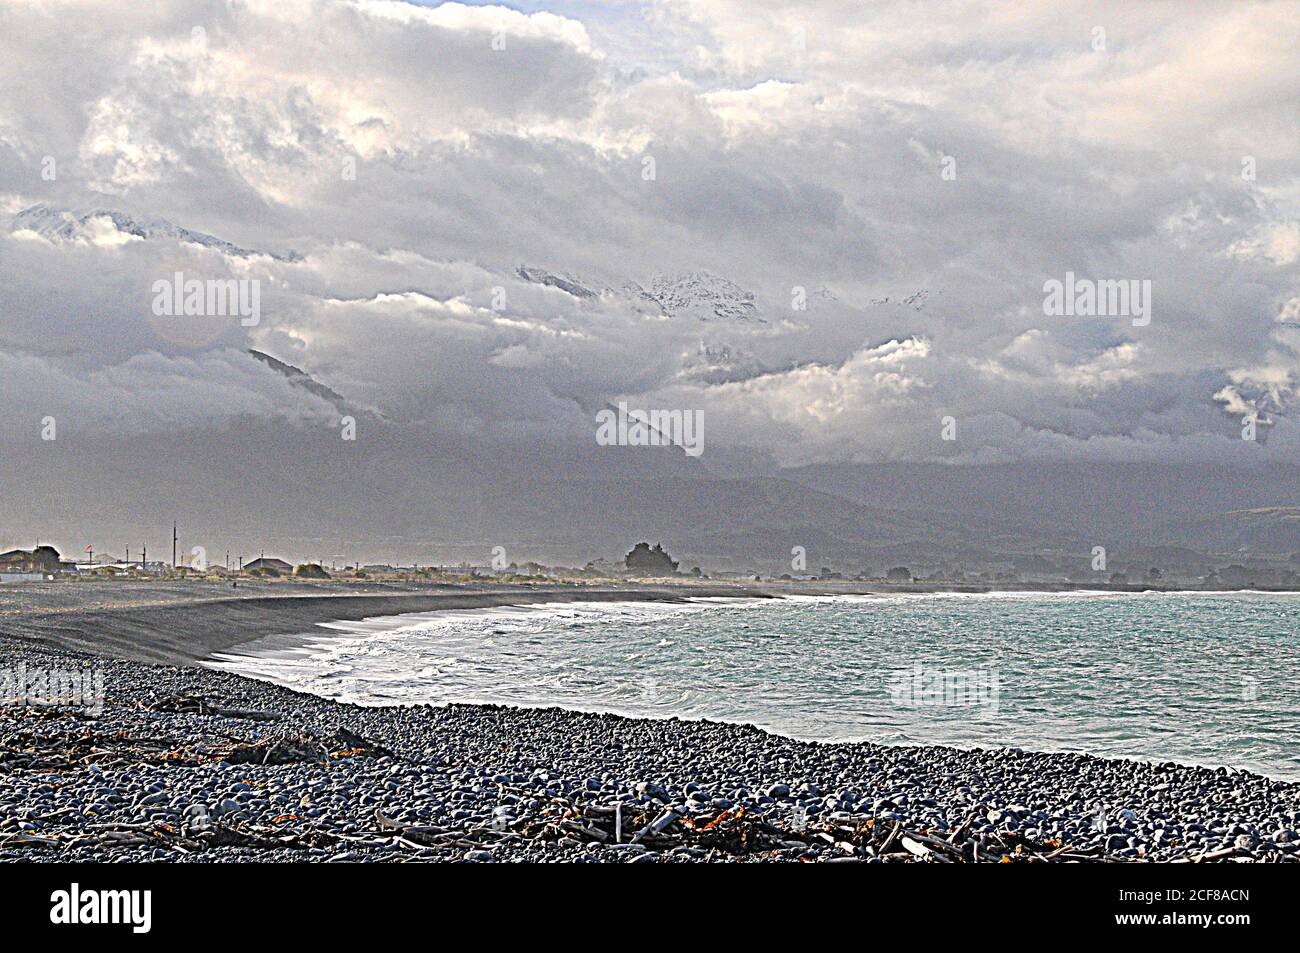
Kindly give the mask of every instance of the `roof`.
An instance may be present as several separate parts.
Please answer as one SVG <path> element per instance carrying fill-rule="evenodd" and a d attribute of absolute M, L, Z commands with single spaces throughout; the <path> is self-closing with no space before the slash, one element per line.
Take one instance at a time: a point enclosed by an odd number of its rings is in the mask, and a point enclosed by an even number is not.
<path fill-rule="evenodd" d="M 294 569 L 291 564 L 283 560 L 272 557 L 261 557 L 244 565 L 244 571 L 261 568 L 270 568 L 288 570 Z"/>

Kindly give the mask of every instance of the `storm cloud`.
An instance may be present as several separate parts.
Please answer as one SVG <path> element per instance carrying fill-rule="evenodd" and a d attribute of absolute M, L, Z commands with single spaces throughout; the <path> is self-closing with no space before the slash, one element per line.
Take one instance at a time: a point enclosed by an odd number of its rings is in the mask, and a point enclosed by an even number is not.
<path fill-rule="evenodd" d="M 1280 4 L 1066 4 L 1037 14 L 1020 4 L 953 0 L 918 18 L 914 4 L 761 0 L 419 5 L 391 0 L 166 0 L 160 3 L 0 0 L 0 220 L 0 330 L 0 436 L 21 453 L 50 415 L 75 432 L 176 435 L 179 441 L 250 418 L 298 430 L 337 427 L 339 408 L 246 354 L 251 347 L 297 367 L 346 397 L 353 411 L 494 446 L 523 434 L 575 445 L 594 441 L 594 412 L 615 402 L 703 411 L 709 451 L 739 470 L 842 462 L 929 461 L 976 464 L 1042 458 L 1255 463 L 1294 460 L 1300 447 L 1300 179 L 1295 12 Z M 177 274 L 261 282 L 261 320 L 199 326 L 151 312 L 152 285 Z M 1045 284 L 1067 276 L 1152 283 L 1151 314 L 1045 314 Z M 23 227 L 20 213 L 35 206 L 66 229 Z M 1263 440 L 1240 440 L 1242 418 L 1257 417 Z M 957 440 L 940 440 L 943 419 L 955 420 Z"/>

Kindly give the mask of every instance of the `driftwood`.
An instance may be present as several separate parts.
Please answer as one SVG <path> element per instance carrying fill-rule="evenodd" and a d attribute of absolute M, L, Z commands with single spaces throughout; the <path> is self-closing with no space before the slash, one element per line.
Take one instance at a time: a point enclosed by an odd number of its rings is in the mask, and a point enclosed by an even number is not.
<path fill-rule="evenodd" d="M 683 814 L 657 800 L 593 803 L 554 794 L 533 814 L 515 818 L 495 816 L 490 822 L 459 828 L 397 822 L 376 810 L 372 818 L 329 830 L 294 813 L 257 823 L 222 818 L 190 817 L 169 823 L 158 818 L 140 823 L 88 823 L 71 807 L 21 819 L 0 819 L 0 848 L 32 848 L 57 852 L 85 847 L 161 849 L 196 855 L 213 849 L 342 851 L 331 859 L 348 859 L 358 850 L 380 849 L 376 859 L 395 862 L 531 840 L 577 845 L 594 844 L 635 854 L 685 848 L 706 859 L 722 856 L 809 860 L 830 848 L 839 858 L 894 862 L 1117 862 L 1121 859 L 1103 855 L 1099 845 L 1074 845 L 1057 839 L 1031 840 L 1012 830 L 972 837 L 973 813 L 952 829 L 911 828 L 873 818 L 813 822 L 803 816 L 798 823 L 738 807 L 702 814 Z M 328 765 L 347 758 L 396 757 L 384 747 L 342 728 L 325 735 L 293 734 L 192 745 L 162 735 L 148 736 L 123 730 L 105 731 L 94 721 L 40 732 L 25 712 L 0 710 L 0 772 L 54 773 L 144 763 L 183 768 L 221 760 L 234 764 L 284 764 L 303 761 Z M 154 703 L 158 709 L 217 714 L 232 712 L 198 696 L 177 696 Z M 1177 861 L 1197 863 L 1227 860 L 1237 852 L 1227 847 Z M 500 783 L 497 789 L 532 799 L 535 791 Z"/>
<path fill-rule="evenodd" d="M 231 764 L 248 764 L 275 765 L 309 761 L 328 761 L 348 757 L 393 757 L 392 752 L 347 730 L 340 729 L 329 735 L 321 737 L 304 734 L 265 739 L 251 744 L 237 744 L 219 758 Z"/>
<path fill-rule="evenodd" d="M 171 736 L 149 720 L 141 719 L 134 729 L 109 729 L 96 720 L 79 720 L 47 727 L 44 723 L 60 716 L 51 710 L 0 706 L 0 771 L 32 771 L 55 772 L 84 769 L 90 765 L 109 768 L 146 764 L 185 767 L 225 760 L 233 764 L 281 764 L 303 761 L 325 762 L 345 758 L 395 757 L 391 751 L 341 727 L 325 735 L 288 734 L 252 741 L 222 732 L 207 732 L 218 737 L 199 744 Z M 174 696 L 155 703 L 156 710 L 186 710 L 227 713 L 243 710 L 221 708 L 198 696 Z M 229 743 L 223 745 L 218 738 L 225 737 Z"/>
<path fill-rule="evenodd" d="M 968 824 L 948 832 L 905 829 L 899 821 L 889 824 L 870 819 L 859 823 L 803 824 L 800 829 L 739 808 L 693 817 L 629 801 L 618 809 L 605 805 L 581 805 L 556 797 L 539 815 L 452 829 L 432 824 L 404 824 L 375 811 L 372 823 L 333 831 L 317 827 L 290 813 L 265 824 L 189 818 L 181 822 L 106 823 L 37 832 L 0 829 L 0 849 L 19 846 L 60 850 L 90 845 L 103 848 L 158 847 L 189 854 L 226 846 L 251 850 L 344 850 L 336 859 L 349 859 L 352 850 L 378 848 L 384 852 L 379 859 L 399 861 L 436 853 L 486 849 L 526 839 L 614 847 L 618 818 L 638 830 L 637 835 L 620 849 L 636 852 L 687 847 L 706 857 L 729 856 L 812 858 L 811 847 L 831 847 L 843 858 L 895 862 L 969 863 L 974 862 L 1119 862 L 1119 858 L 1098 855 L 1098 849 L 1053 841 L 1033 842 L 1009 832 L 979 840 L 967 838 Z M 1205 852 L 1186 862 L 1212 862 L 1229 858 L 1236 852 L 1229 848 Z M 56 820 L 53 816 L 31 819 L 40 823 Z"/>
<path fill-rule="evenodd" d="M 226 717 L 265 722 L 282 720 L 285 716 L 281 713 L 229 707 L 197 694 L 184 694 L 161 698 L 143 706 L 147 710 L 157 712 L 207 714 Z"/>

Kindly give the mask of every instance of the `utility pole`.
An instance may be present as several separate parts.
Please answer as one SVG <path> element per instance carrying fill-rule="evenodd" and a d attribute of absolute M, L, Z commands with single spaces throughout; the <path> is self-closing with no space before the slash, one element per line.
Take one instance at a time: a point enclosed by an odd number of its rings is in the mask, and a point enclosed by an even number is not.
<path fill-rule="evenodd" d="M 173 535 L 172 539 L 173 547 L 173 569 L 177 568 L 177 544 L 178 540 L 177 529 L 177 525 L 174 521 L 173 530 Z"/>
<path fill-rule="evenodd" d="M 147 544 L 142 546 L 141 565 L 142 569 L 147 569 Z"/>

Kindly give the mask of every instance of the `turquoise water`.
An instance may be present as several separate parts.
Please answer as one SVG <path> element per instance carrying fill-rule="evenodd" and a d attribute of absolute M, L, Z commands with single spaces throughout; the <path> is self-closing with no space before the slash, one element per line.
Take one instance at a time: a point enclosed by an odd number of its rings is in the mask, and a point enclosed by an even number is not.
<path fill-rule="evenodd" d="M 1020 747 L 1246 768 L 1281 778 L 1300 779 L 1300 596 L 1288 594 L 1036 594 L 952 595 L 948 594 L 701 602 L 683 605 L 589 603 L 420 615 L 333 625 L 293 644 L 256 643 L 213 664 L 322 695 L 367 704 L 486 702 L 752 723 L 800 739 Z"/>

